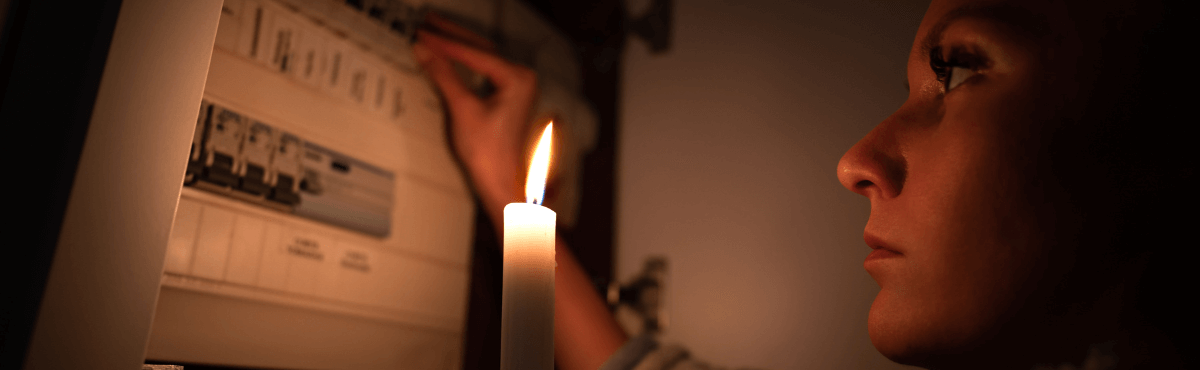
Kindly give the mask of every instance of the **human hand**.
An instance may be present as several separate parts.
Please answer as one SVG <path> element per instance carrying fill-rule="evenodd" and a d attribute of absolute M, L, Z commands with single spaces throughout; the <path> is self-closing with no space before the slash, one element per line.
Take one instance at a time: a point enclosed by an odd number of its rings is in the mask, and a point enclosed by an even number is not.
<path fill-rule="evenodd" d="M 494 48 L 490 42 L 466 29 L 435 15 L 429 15 L 428 24 L 455 40 L 424 30 L 418 31 L 418 40 L 413 49 L 418 62 L 424 67 L 444 96 L 450 112 L 450 132 L 452 143 L 485 207 L 493 221 L 501 220 L 503 206 L 508 203 L 523 200 L 524 152 L 529 131 L 531 109 L 537 95 L 536 73 L 529 68 L 513 63 L 493 54 Z M 458 62 L 490 79 L 496 89 L 490 96 L 482 98 L 474 94 L 455 72 L 452 61 Z"/>
<path fill-rule="evenodd" d="M 458 41 L 454 41 L 427 31 L 419 31 L 414 51 L 418 60 L 441 90 L 449 108 L 452 142 L 498 232 L 503 231 L 503 208 L 507 203 L 523 201 L 524 168 L 527 140 L 531 138 L 530 116 L 537 94 L 536 74 L 530 69 L 507 61 L 491 53 L 495 49 L 484 39 L 444 19 L 435 16 L 428 18 L 429 24 Z M 627 339 L 591 285 L 591 281 L 560 237 L 556 244 L 555 299 L 555 354 L 557 367 L 565 370 L 598 369 Z M 496 87 L 495 93 L 485 98 L 480 98 L 470 91 L 454 70 L 451 61 L 456 61 L 488 77 Z"/>

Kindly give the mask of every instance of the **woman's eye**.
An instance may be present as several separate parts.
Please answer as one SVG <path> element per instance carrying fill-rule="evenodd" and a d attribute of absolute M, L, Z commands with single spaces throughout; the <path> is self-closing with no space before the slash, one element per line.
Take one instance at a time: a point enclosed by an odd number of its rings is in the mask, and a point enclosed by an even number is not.
<path fill-rule="evenodd" d="M 930 57 L 930 65 L 937 79 L 942 85 L 944 94 L 948 92 L 978 73 L 973 66 L 978 65 L 977 58 L 969 55 L 965 55 L 960 51 L 954 50 L 949 57 L 942 56 L 942 48 L 938 47 L 931 50 Z"/>
<path fill-rule="evenodd" d="M 959 66 L 951 67 L 948 72 L 949 76 L 944 85 L 945 87 L 945 91 L 948 92 L 956 87 L 976 73 L 973 69 Z"/>

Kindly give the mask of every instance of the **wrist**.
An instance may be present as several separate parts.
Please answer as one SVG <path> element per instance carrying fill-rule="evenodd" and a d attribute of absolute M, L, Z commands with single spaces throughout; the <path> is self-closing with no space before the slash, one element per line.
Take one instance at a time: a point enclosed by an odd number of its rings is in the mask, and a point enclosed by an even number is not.
<path fill-rule="evenodd" d="M 497 169 L 492 169 L 487 171 L 473 171 L 472 178 L 475 192 L 480 199 L 483 209 L 494 224 L 501 225 L 503 220 L 503 209 L 507 204 L 524 201 L 523 183 L 516 170 L 504 171 Z"/>

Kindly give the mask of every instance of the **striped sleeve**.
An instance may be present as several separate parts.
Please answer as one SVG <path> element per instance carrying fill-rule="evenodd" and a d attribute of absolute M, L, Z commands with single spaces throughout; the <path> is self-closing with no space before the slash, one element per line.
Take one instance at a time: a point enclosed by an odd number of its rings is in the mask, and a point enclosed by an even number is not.
<path fill-rule="evenodd" d="M 719 368 L 715 368 L 691 358 L 689 353 L 683 347 L 676 345 L 660 345 L 652 336 L 643 335 L 631 339 L 607 360 L 600 370 L 723 370 Z"/>

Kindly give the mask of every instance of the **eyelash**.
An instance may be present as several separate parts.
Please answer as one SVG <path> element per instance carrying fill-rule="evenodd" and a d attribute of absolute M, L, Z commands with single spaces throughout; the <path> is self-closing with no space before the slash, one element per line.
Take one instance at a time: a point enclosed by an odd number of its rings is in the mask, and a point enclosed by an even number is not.
<path fill-rule="evenodd" d="M 973 62 L 974 57 L 966 55 L 961 51 L 956 49 L 951 49 L 949 58 L 943 58 L 941 46 L 933 48 L 930 52 L 930 66 L 936 77 L 943 87 L 943 93 L 947 93 L 965 80 L 961 80 L 953 86 L 949 85 L 954 81 L 954 73 L 956 69 L 960 69 L 964 72 L 968 72 L 973 74 L 977 63 Z"/>

